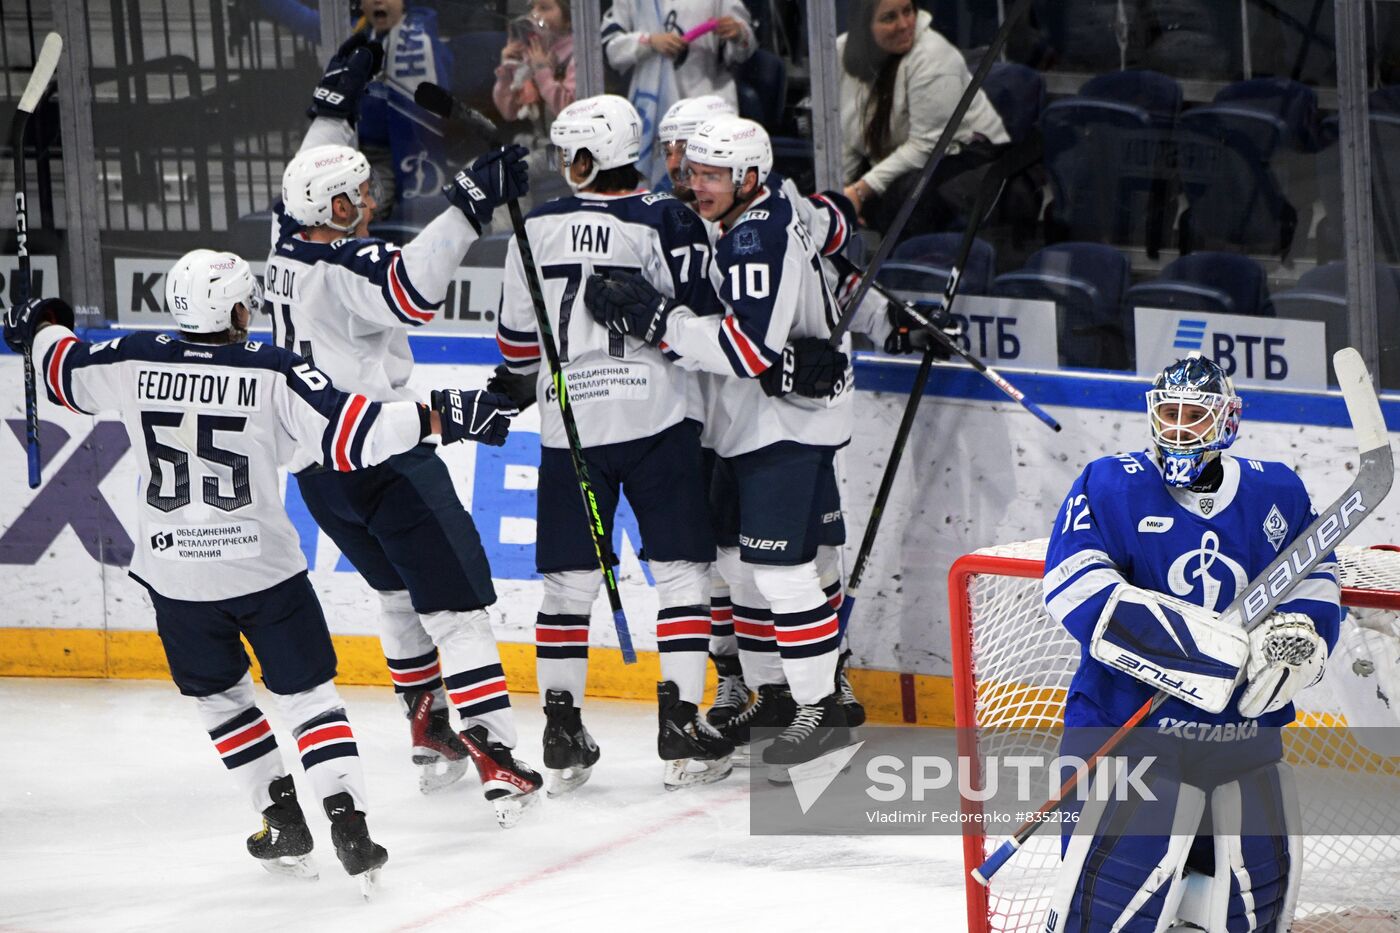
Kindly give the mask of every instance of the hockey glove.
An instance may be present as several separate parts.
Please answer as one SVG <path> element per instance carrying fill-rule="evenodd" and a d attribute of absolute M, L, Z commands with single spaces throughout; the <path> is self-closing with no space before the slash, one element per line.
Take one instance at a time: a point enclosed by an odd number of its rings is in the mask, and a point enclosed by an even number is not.
<path fill-rule="evenodd" d="M 886 308 L 892 329 L 884 344 L 884 352 L 891 354 L 906 354 L 933 347 L 935 360 L 948 360 L 952 354 L 943 344 L 930 336 L 925 327 L 909 314 L 902 303 L 891 300 Z M 913 302 L 914 309 L 953 341 L 962 336 L 962 326 L 948 312 L 941 302 Z"/>
<path fill-rule="evenodd" d="M 360 100 L 367 86 L 383 65 L 384 51 L 380 43 L 371 41 L 367 32 L 357 32 L 344 42 L 331 59 L 313 94 L 313 99 L 306 114 L 312 118 L 321 116 L 346 120 L 353 126 L 358 119 Z"/>
<path fill-rule="evenodd" d="M 1301 690 L 1319 681 L 1323 674 L 1327 658 L 1326 642 L 1316 633 L 1313 621 L 1306 614 L 1287 612 L 1272 614 L 1249 634 L 1250 653 L 1245 671 L 1247 686 L 1238 706 L 1240 714 L 1251 719 L 1281 709 Z"/>
<path fill-rule="evenodd" d="M 444 445 L 468 439 L 491 446 L 504 446 L 508 435 L 510 419 L 520 411 L 507 396 L 484 390 L 453 390 L 431 391 L 431 407 L 439 416 L 441 423 L 441 440 Z"/>
<path fill-rule="evenodd" d="M 779 397 L 789 394 L 810 398 L 833 398 L 844 389 L 849 361 L 847 354 L 830 346 L 826 339 L 814 337 L 803 337 L 784 347 L 780 363 L 771 366 L 759 376 L 760 385 L 769 397 Z"/>
<path fill-rule="evenodd" d="M 449 202 L 462 211 L 478 233 L 490 220 L 495 208 L 511 200 L 525 196 L 529 187 L 527 157 L 529 152 L 524 146 L 513 144 L 492 151 L 476 159 L 471 166 L 458 172 L 451 182 L 442 189 Z"/>
<path fill-rule="evenodd" d="M 607 277 L 597 274 L 590 275 L 585 286 L 584 297 L 585 304 L 595 320 L 615 333 L 638 338 L 652 346 L 658 346 L 664 338 L 668 316 L 675 304 L 639 275 L 627 272 L 616 272 Z"/>
<path fill-rule="evenodd" d="M 497 365 L 486 386 L 487 391 L 509 398 L 521 412 L 537 402 L 536 374 L 513 373 L 505 363 Z"/>
<path fill-rule="evenodd" d="M 11 305 L 4 313 L 3 336 L 5 344 L 16 353 L 23 353 L 26 346 L 32 345 L 35 333 L 44 324 L 59 324 L 71 329 L 74 325 L 74 311 L 62 298 L 31 299 L 23 305 Z"/>

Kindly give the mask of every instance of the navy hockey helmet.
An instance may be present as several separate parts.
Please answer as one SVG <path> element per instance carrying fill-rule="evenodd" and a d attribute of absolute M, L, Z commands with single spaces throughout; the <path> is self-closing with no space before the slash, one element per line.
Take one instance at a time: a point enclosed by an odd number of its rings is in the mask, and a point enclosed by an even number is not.
<path fill-rule="evenodd" d="M 1194 354 L 1166 367 L 1157 377 L 1146 395 L 1153 440 L 1162 463 L 1165 482 L 1184 488 L 1197 480 L 1209 462 L 1232 444 L 1238 434 L 1242 404 L 1228 375 L 1214 362 Z"/>

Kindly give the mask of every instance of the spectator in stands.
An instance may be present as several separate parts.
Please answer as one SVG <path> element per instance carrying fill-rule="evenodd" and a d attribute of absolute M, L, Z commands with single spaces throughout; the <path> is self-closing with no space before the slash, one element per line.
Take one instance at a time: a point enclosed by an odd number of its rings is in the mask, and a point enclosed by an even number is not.
<path fill-rule="evenodd" d="M 616 0 L 602 21 L 602 45 L 607 62 L 619 72 L 632 74 L 627 96 L 642 117 L 644 139 L 638 166 L 648 180 L 659 178 L 665 169 L 654 134 L 662 116 L 678 99 L 715 94 L 737 108 L 738 96 L 732 70 L 748 60 L 756 47 L 751 17 L 743 0 Z"/>
<path fill-rule="evenodd" d="M 931 14 L 916 9 L 912 0 L 852 0 L 849 32 L 837 38 L 837 51 L 841 61 L 840 107 L 843 143 L 844 192 L 854 205 L 864 224 L 883 233 L 909 195 L 972 76 L 960 51 L 931 27 Z M 983 91 L 978 91 L 955 137 L 956 145 L 945 158 L 901 237 L 946 228 L 970 206 L 983 170 L 1009 138 L 1001 119 Z"/>
<path fill-rule="evenodd" d="M 575 100 L 575 71 L 570 0 L 533 0 L 528 15 L 512 23 L 511 38 L 503 49 L 492 96 L 499 113 L 508 121 L 526 119 L 535 124 L 536 136 L 548 140 L 548 127 L 558 113 Z"/>

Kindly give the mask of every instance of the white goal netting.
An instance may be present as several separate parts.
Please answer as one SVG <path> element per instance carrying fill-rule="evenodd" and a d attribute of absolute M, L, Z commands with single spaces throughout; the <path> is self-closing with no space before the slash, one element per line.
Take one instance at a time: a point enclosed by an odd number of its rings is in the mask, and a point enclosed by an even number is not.
<path fill-rule="evenodd" d="M 950 577 L 955 688 L 959 727 L 974 726 L 979 757 L 1032 751 L 1055 756 L 1066 690 L 1080 659 L 1080 644 L 1045 613 L 1041 587 L 1045 539 L 984 548 L 958 561 Z M 1376 812 L 1361 812 L 1354 793 L 1327 794 L 1328 781 L 1376 782 L 1378 797 L 1393 801 L 1397 811 L 1386 825 L 1400 824 L 1400 760 L 1370 750 L 1349 731 L 1337 698 L 1320 685 L 1298 697 L 1299 724 L 1311 728 L 1287 729 L 1286 755 L 1306 793 L 1300 793 L 1305 825 L 1351 826 L 1346 835 L 1304 837 L 1304 873 L 1295 933 L 1361 933 L 1400 930 L 1390 915 L 1400 916 L 1400 836 L 1359 834 L 1378 825 Z M 1054 827 L 1038 832 L 994 879 L 986 894 L 985 917 L 974 882 L 969 881 L 970 932 L 1042 930 L 1058 867 L 1060 842 Z M 1400 551 L 1339 548 L 1344 601 L 1351 616 L 1370 626 L 1395 631 L 1400 612 Z M 967 868 L 973 867 L 1003 840 L 983 836 L 977 823 L 968 823 Z"/>

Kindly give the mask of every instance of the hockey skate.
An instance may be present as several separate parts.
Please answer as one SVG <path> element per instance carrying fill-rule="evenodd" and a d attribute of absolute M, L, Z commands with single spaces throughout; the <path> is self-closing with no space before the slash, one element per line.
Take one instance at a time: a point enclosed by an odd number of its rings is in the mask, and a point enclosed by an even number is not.
<path fill-rule="evenodd" d="M 514 757 L 511 749 L 497 741 L 491 740 L 485 727 L 477 725 L 461 733 L 460 738 L 466 746 L 481 779 L 486 799 L 493 804 L 499 826 L 509 829 L 518 823 L 524 811 L 535 804 L 539 798 L 538 792 L 543 784 L 541 776 L 527 765 Z"/>
<path fill-rule="evenodd" d="M 837 694 L 833 693 L 814 704 L 799 706 L 790 724 L 762 753 L 762 761 L 768 768 L 768 781 L 777 784 L 791 783 L 788 768 L 807 762 L 850 743 L 850 730 L 846 723 L 845 712 Z"/>
<path fill-rule="evenodd" d="M 553 797 L 567 793 L 586 783 L 591 774 L 592 767 L 599 759 L 601 751 L 582 723 L 579 709 L 574 706 L 572 695 L 567 691 L 547 690 L 545 706 L 546 724 L 543 739 L 544 764 L 548 772 L 547 795 Z"/>
<path fill-rule="evenodd" d="M 408 695 L 413 746 L 412 761 L 419 769 L 419 791 L 426 795 L 439 792 L 455 783 L 466 773 L 470 760 L 468 750 L 451 727 L 447 708 L 433 710 L 434 694 L 431 690 Z"/>
<path fill-rule="evenodd" d="M 371 899 L 377 887 L 381 868 L 387 862 L 388 852 L 370 838 L 364 813 L 354 809 L 353 799 L 349 793 L 340 793 L 327 798 L 323 802 L 325 811 L 331 822 L 331 834 L 337 857 L 348 874 L 355 879 L 364 898 Z"/>
<path fill-rule="evenodd" d="M 845 671 L 845 666 L 852 653 L 849 649 L 839 655 L 837 663 L 835 685 L 839 702 L 845 713 L 847 727 L 854 728 L 863 725 L 866 719 L 865 709 L 856 697 Z"/>
<path fill-rule="evenodd" d="M 748 707 L 751 698 L 750 693 L 744 681 L 741 665 L 737 654 L 728 656 L 711 654 L 718 676 L 718 681 L 714 705 L 704 715 L 708 723 L 715 728 L 722 730 L 729 721 Z"/>
<path fill-rule="evenodd" d="M 729 720 L 720 731 L 722 736 L 734 745 L 733 764 L 742 767 L 750 766 L 752 757 L 751 740 L 751 730 L 755 728 L 781 729 L 786 727 L 793 721 L 797 707 L 786 684 L 760 685 L 750 706 Z"/>
<path fill-rule="evenodd" d="M 247 850 L 271 873 L 308 880 L 316 880 L 320 875 L 310 855 L 313 848 L 313 840 L 298 801 L 293 780 L 290 776 L 284 776 L 271 782 L 269 789 L 273 803 L 263 810 L 263 828 L 247 839 Z"/>
<path fill-rule="evenodd" d="M 663 784 L 668 791 L 695 785 L 713 783 L 726 777 L 732 772 L 731 755 L 734 747 L 700 715 L 695 704 L 679 700 L 678 686 L 669 680 L 658 683 L 658 753 L 665 763 L 663 771 Z"/>

